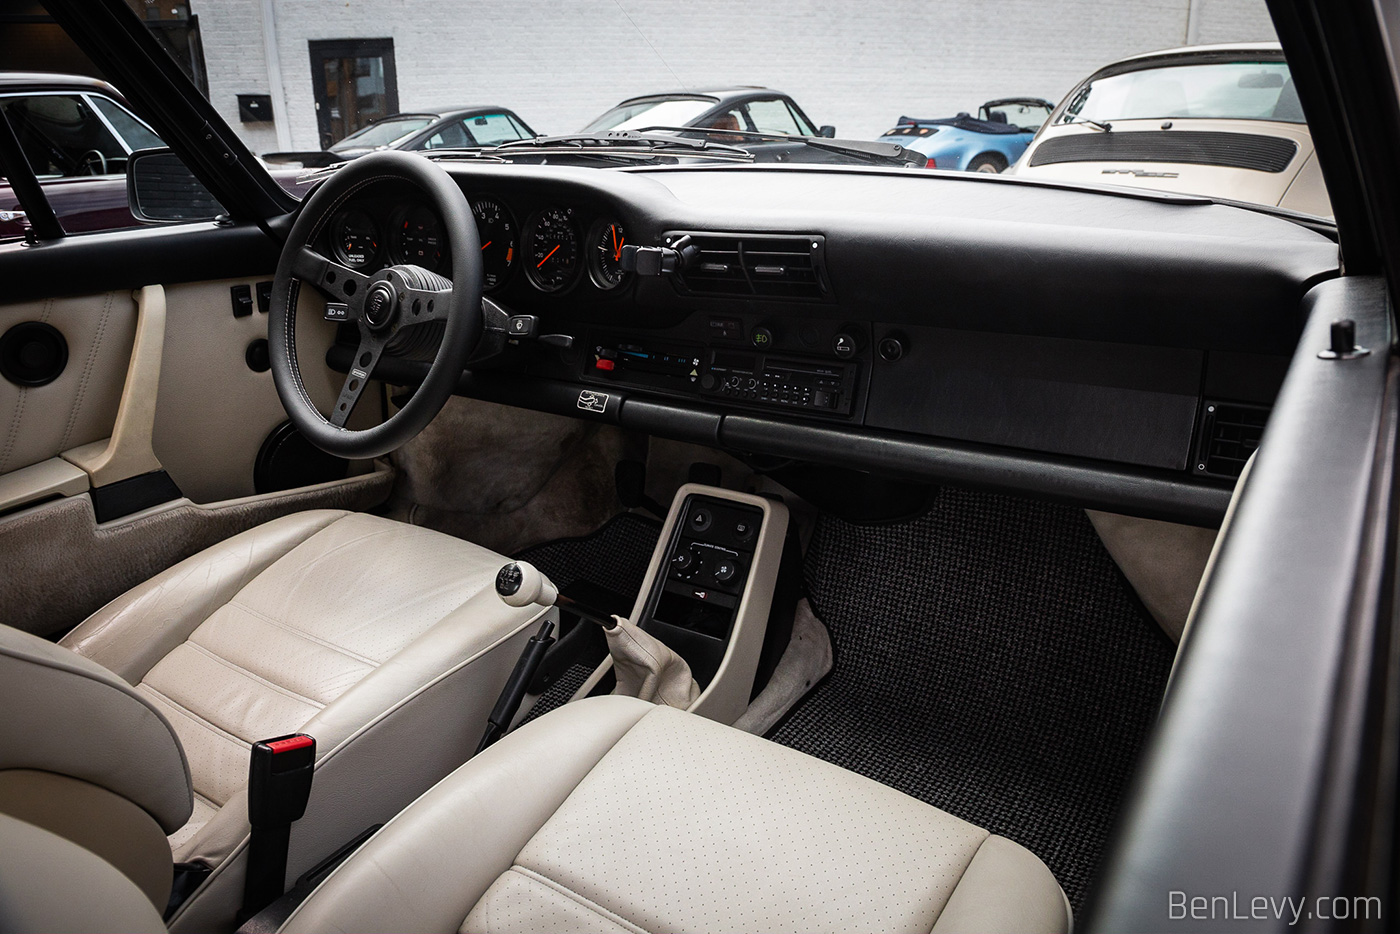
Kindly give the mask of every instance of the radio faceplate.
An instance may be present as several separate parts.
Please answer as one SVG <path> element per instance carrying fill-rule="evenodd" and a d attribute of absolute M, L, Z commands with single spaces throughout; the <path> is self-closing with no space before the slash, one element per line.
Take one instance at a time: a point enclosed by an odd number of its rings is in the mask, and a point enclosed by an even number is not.
<path fill-rule="evenodd" d="M 859 364 L 737 349 L 717 349 L 681 342 L 642 342 L 634 338 L 616 339 L 594 334 L 590 354 L 584 361 L 584 378 L 713 398 L 759 407 L 805 411 L 812 414 L 849 416 L 854 409 Z"/>

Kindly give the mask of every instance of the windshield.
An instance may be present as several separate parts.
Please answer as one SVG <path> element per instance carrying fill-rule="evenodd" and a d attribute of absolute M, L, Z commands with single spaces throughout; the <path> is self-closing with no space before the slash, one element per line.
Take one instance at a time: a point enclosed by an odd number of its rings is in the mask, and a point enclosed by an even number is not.
<path fill-rule="evenodd" d="M 376 123 L 348 136 L 339 142 L 329 147 L 330 151 L 341 151 L 353 148 L 373 148 L 391 145 L 422 129 L 432 122 L 431 118 L 423 116 L 391 118 Z"/>
<path fill-rule="evenodd" d="M 608 130 L 624 130 L 652 126 L 686 126 L 717 104 L 714 100 L 679 99 L 675 100 L 658 100 L 639 102 L 614 107 L 585 126 L 583 132 L 600 132 Z"/>
<path fill-rule="evenodd" d="M 1304 124 L 1301 107 L 1286 63 L 1235 63 L 1183 65 L 1134 71 L 1098 79 L 1081 87 L 1057 121 L 1090 120 L 1101 122 L 1134 119 L 1217 119 L 1266 120 Z"/>

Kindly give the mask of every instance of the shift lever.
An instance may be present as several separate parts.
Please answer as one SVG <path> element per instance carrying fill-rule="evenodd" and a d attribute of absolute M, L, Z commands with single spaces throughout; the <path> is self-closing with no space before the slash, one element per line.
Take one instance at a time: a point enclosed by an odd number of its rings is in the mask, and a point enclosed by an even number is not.
<path fill-rule="evenodd" d="M 496 577 L 496 592 L 506 604 L 523 607 L 532 604 L 565 608 L 603 627 L 616 674 L 617 685 L 613 693 L 637 697 L 655 703 L 682 708 L 688 707 L 699 697 L 700 689 L 684 660 L 666 645 L 622 617 L 605 617 L 560 594 L 557 587 L 539 570 L 526 562 L 516 562 L 503 566 Z M 523 676 L 525 684 L 531 680 L 538 666 L 538 660 Z M 527 659 L 523 656 L 516 669 L 518 674 Z M 514 702 L 516 708 L 521 700 L 518 696 Z M 515 707 L 508 712 L 513 719 Z"/>

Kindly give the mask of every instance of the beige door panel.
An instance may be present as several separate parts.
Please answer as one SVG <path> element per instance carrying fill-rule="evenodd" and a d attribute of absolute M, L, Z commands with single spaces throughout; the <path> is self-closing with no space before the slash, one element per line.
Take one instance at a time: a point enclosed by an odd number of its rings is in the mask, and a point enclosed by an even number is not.
<path fill-rule="evenodd" d="M 58 457 L 62 452 L 110 437 L 115 419 L 136 329 L 137 307 L 130 290 L 75 298 L 52 299 L 0 306 L 0 334 L 20 323 L 35 321 L 49 324 L 63 334 L 68 347 L 68 362 L 62 374 L 48 385 L 24 388 L 0 378 L 0 476 Z"/>
<path fill-rule="evenodd" d="M 264 277 L 168 286 L 165 350 L 156 409 L 154 449 L 162 464 L 184 494 L 199 504 L 252 495 L 254 463 L 263 441 L 287 416 L 274 387 L 271 371 L 255 372 L 246 363 L 247 348 L 253 341 L 267 338 L 268 315 L 257 311 L 243 318 L 233 317 L 229 288 L 242 284 L 254 289 Z M 304 383 L 313 400 L 324 411 L 328 411 L 338 396 L 344 376 L 327 368 L 325 356 L 334 339 L 336 325 L 323 321 L 324 300 L 311 289 L 302 289 L 297 311 L 297 337 Z M 377 384 L 364 394 L 349 427 L 368 428 L 379 422 L 381 390 Z"/>

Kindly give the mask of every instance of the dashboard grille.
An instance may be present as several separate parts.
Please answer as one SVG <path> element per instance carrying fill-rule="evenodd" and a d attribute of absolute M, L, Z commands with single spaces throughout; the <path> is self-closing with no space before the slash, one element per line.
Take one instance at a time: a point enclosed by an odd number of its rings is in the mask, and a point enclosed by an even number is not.
<path fill-rule="evenodd" d="M 1251 169 L 1273 173 L 1283 172 L 1297 152 L 1299 146 L 1291 139 L 1247 133 L 1196 131 L 1150 131 L 1130 132 L 1109 131 L 1056 137 L 1046 140 L 1032 152 L 1029 165 L 1033 166 L 1079 162 L 1153 162 L 1208 165 Z"/>
<path fill-rule="evenodd" d="M 829 298 L 823 268 L 824 238 L 819 235 L 735 235 L 690 233 L 692 240 L 700 249 L 700 256 L 678 276 L 677 283 L 692 294 L 760 297 L 805 301 L 820 301 Z M 674 233 L 666 236 L 668 244 L 684 234 Z"/>
<path fill-rule="evenodd" d="M 1269 407 L 1206 401 L 1193 472 L 1197 474 L 1233 478 L 1239 477 L 1247 460 L 1257 448 L 1270 412 Z"/>

